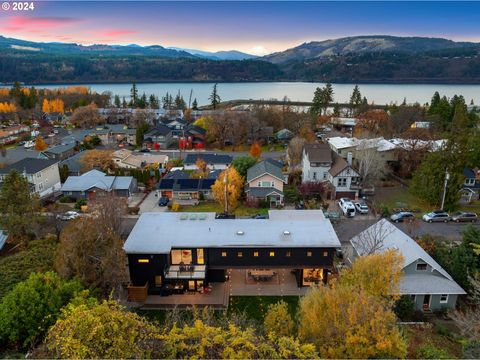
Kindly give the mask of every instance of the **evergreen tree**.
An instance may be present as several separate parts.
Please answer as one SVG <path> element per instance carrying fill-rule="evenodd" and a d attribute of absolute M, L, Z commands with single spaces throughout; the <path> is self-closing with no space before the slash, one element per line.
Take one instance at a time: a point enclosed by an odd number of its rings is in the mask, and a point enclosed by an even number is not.
<path fill-rule="evenodd" d="M 149 99 L 150 107 L 150 108 L 154 109 L 158 109 L 159 107 L 159 101 L 158 97 L 153 94 L 151 94 Z"/>
<path fill-rule="evenodd" d="M 217 84 L 214 84 L 212 91 L 212 92 L 209 98 L 211 102 L 211 104 L 214 110 L 215 110 L 218 104 L 220 103 L 221 99 L 218 93 L 217 86 Z"/>
<path fill-rule="evenodd" d="M 317 87 L 314 94 L 313 103 L 310 110 L 315 116 L 319 116 L 327 113 L 327 109 L 329 105 L 333 102 L 333 89 L 331 84 L 327 83 L 324 88 Z"/>
<path fill-rule="evenodd" d="M 145 109 L 148 105 L 148 101 L 145 93 L 143 93 L 143 95 L 138 99 L 137 103 L 137 107 L 142 108 L 140 109 Z"/>
<path fill-rule="evenodd" d="M 361 104 L 362 102 L 362 96 L 358 86 L 356 84 L 350 97 L 349 104 L 352 112 L 356 112 Z"/>
<path fill-rule="evenodd" d="M 121 106 L 121 101 L 119 96 L 117 95 L 115 95 L 114 100 L 114 104 L 116 108 L 120 108 Z"/>
<path fill-rule="evenodd" d="M 337 117 L 340 116 L 340 105 L 337 103 L 335 103 L 333 109 L 333 115 Z"/>
<path fill-rule="evenodd" d="M 183 110 L 186 109 L 186 104 L 183 98 L 180 93 L 179 91 L 175 98 L 175 108 L 179 110 Z"/>
<path fill-rule="evenodd" d="M 198 106 L 197 99 L 195 98 L 192 104 L 192 109 L 194 110 L 198 110 Z"/>
<path fill-rule="evenodd" d="M 122 102 L 122 107 L 125 108 L 127 108 L 128 105 L 126 100 L 124 96 Z"/>
<path fill-rule="evenodd" d="M 131 94 L 131 98 L 130 105 L 133 107 L 137 107 L 138 101 L 138 89 L 135 82 L 134 84 L 133 82 L 132 87 L 130 92 Z"/>

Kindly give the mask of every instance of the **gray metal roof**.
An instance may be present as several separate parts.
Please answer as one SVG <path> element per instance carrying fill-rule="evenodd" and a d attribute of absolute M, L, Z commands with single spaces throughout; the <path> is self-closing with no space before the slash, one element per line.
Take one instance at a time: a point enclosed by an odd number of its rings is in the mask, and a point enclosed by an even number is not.
<path fill-rule="evenodd" d="M 362 233 L 375 232 L 379 234 L 383 234 L 383 245 L 380 251 L 384 251 L 390 249 L 398 250 L 402 255 L 404 259 L 404 268 L 409 265 L 420 259 L 432 267 L 435 271 L 428 274 L 410 275 L 405 276 L 402 282 L 401 289 L 417 289 L 421 292 L 421 288 L 428 280 L 418 277 L 419 275 L 428 276 L 431 282 L 437 282 L 437 284 L 431 284 L 430 287 L 438 287 L 442 286 L 444 295 L 448 291 L 458 291 L 457 294 L 464 294 L 465 292 L 441 266 L 414 240 L 386 219 L 382 219 L 358 235 L 352 238 L 350 241 L 355 250 L 361 257 L 367 251 L 362 246 L 361 238 Z"/>
<path fill-rule="evenodd" d="M 51 160 L 36 158 L 24 158 L 24 159 L 9 165 L 1 169 L 0 170 L 0 174 L 8 174 L 11 170 L 15 170 L 21 173 L 25 172 L 28 174 L 35 174 L 59 162 L 56 160 Z"/>
<path fill-rule="evenodd" d="M 247 183 L 265 174 L 268 174 L 278 179 L 283 182 L 284 178 L 282 172 L 282 168 L 279 163 L 274 160 L 268 159 L 261 161 L 251 167 L 247 171 Z"/>
<path fill-rule="evenodd" d="M 321 210 L 302 211 L 294 210 L 269 210 L 269 219 L 215 219 L 215 213 L 179 213 L 169 212 L 143 213 L 138 220 L 124 245 L 124 250 L 129 254 L 161 254 L 169 253 L 171 249 L 184 247 L 193 248 L 262 247 L 295 248 L 339 248 L 341 245 L 335 232 L 329 220 L 325 218 Z M 276 216 L 275 212 L 286 212 L 281 216 Z"/>
<path fill-rule="evenodd" d="M 107 176 L 103 173 L 97 170 L 93 170 L 80 176 L 69 176 L 63 185 L 61 189 L 62 192 L 69 191 L 86 191 L 95 187 L 106 191 L 113 190 L 128 190 L 134 178 L 130 176 Z"/>
<path fill-rule="evenodd" d="M 232 162 L 233 158 L 231 155 L 211 153 L 191 153 L 187 154 L 184 160 L 184 164 L 187 165 L 191 165 L 196 163 L 197 159 L 201 159 L 206 162 L 204 163 L 211 164 L 229 164 Z"/>
<path fill-rule="evenodd" d="M 68 143 L 66 144 L 57 145 L 52 147 L 51 147 L 44 151 L 44 153 L 61 154 L 64 152 L 71 150 L 76 146 L 74 143 Z"/>

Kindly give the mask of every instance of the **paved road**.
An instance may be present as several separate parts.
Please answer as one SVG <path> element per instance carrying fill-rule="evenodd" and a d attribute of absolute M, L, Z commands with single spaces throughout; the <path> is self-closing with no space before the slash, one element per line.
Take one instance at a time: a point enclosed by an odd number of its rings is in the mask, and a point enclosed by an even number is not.
<path fill-rule="evenodd" d="M 460 240 L 462 236 L 462 231 L 470 224 L 464 223 L 456 223 L 452 222 L 448 223 L 428 223 L 418 220 L 412 224 L 402 223 L 394 224 L 400 229 L 409 235 L 414 237 L 426 234 L 430 234 L 434 236 L 439 236 L 453 240 Z M 351 238 L 371 225 L 376 221 L 371 219 L 365 220 L 360 220 L 362 216 L 358 216 L 356 220 L 350 219 L 343 219 L 338 223 L 333 226 L 339 238 L 342 243 L 348 242 Z M 473 225 L 480 229 L 480 224 Z"/>
<path fill-rule="evenodd" d="M 184 159 L 187 154 L 192 153 L 199 153 L 199 151 L 189 151 L 167 150 L 161 150 L 157 153 L 168 155 L 169 159 L 173 159 L 178 158 Z M 229 155 L 233 157 L 233 158 L 245 156 L 249 156 L 249 152 L 245 151 L 238 152 L 224 151 L 212 151 L 208 150 L 204 153 L 215 153 Z M 263 152 L 261 155 L 262 158 L 266 158 L 281 159 L 285 157 L 286 153 L 281 151 L 275 151 L 273 152 Z"/>

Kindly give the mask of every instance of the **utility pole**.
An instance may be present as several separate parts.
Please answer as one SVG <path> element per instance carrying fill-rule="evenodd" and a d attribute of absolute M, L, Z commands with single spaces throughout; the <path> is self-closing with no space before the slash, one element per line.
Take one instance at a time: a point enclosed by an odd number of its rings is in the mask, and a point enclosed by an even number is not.
<path fill-rule="evenodd" d="M 227 169 L 226 167 L 223 183 L 224 181 L 224 211 L 226 215 L 228 212 L 228 203 L 227 194 L 228 176 L 228 171 L 229 169 L 227 165 Z"/>
<path fill-rule="evenodd" d="M 448 181 L 450 176 L 446 167 L 445 173 L 445 177 L 443 193 L 441 206 L 441 210 L 445 209 L 444 208 L 444 204 L 447 190 Z"/>

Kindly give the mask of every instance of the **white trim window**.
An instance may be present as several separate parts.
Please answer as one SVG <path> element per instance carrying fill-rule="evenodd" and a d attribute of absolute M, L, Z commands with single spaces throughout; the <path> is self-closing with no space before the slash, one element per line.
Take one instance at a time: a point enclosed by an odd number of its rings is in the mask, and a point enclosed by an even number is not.
<path fill-rule="evenodd" d="M 447 294 L 441 294 L 440 297 L 440 301 L 438 301 L 442 304 L 448 303 L 449 295 Z"/>
<path fill-rule="evenodd" d="M 464 184 L 467 186 L 471 186 L 475 185 L 475 179 L 473 178 L 466 178 Z"/>

